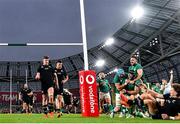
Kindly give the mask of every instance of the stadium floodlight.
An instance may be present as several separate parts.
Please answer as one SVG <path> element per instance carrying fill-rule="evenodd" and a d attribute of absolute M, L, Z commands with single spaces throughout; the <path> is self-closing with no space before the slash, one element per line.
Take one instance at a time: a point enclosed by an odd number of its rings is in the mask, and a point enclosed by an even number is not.
<path fill-rule="evenodd" d="M 95 65 L 95 66 L 100 67 L 102 67 L 105 63 L 105 61 L 101 59 L 97 61 Z"/>
<path fill-rule="evenodd" d="M 116 68 L 112 71 L 117 72 L 119 70 Z"/>
<path fill-rule="evenodd" d="M 114 38 L 108 38 L 105 43 L 106 46 L 108 46 L 114 43 Z"/>
<path fill-rule="evenodd" d="M 144 12 L 143 8 L 139 6 L 137 6 L 132 10 L 131 14 L 133 18 L 134 19 L 138 19 L 143 16 Z"/>

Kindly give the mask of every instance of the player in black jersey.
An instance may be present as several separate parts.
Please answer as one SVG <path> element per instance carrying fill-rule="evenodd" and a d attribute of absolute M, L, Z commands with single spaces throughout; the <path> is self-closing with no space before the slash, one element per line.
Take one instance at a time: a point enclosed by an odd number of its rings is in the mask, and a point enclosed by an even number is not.
<path fill-rule="evenodd" d="M 63 92 L 64 106 L 67 111 L 68 115 L 69 114 L 72 108 L 73 96 L 72 98 L 73 94 L 67 89 L 64 89 Z"/>
<path fill-rule="evenodd" d="M 59 118 L 62 114 L 62 109 L 61 111 L 62 106 L 63 96 L 63 84 L 67 82 L 69 78 L 63 65 L 62 60 L 61 62 L 60 60 L 56 62 L 55 74 L 56 72 L 58 79 L 58 81 L 59 89 L 55 88 L 55 95 L 57 98 L 56 106 L 56 110 L 58 114 L 57 118 L 58 117 Z"/>
<path fill-rule="evenodd" d="M 19 94 L 19 100 L 22 101 L 22 105 L 23 109 L 22 108 L 22 113 L 31 113 L 32 112 L 33 100 L 33 93 L 31 89 L 29 88 L 28 87 L 27 83 L 25 83 L 23 88 L 21 90 Z"/>
<path fill-rule="evenodd" d="M 175 120 L 176 119 L 180 120 L 180 84 L 175 83 L 173 84 L 172 84 L 170 92 L 170 97 L 168 97 L 168 98 L 161 94 L 156 93 L 156 92 L 149 89 L 145 89 L 147 90 L 138 98 L 141 104 L 144 104 L 148 106 L 149 113 L 151 114 L 153 119 L 171 119 Z M 146 86 L 143 86 L 144 89 L 144 87 L 146 88 Z"/>
<path fill-rule="evenodd" d="M 58 80 L 57 75 L 55 72 L 54 68 L 49 64 L 49 58 L 48 56 L 44 56 L 42 65 L 40 65 L 37 71 L 36 77 L 35 77 L 36 79 L 41 81 L 42 91 L 42 105 L 45 116 L 46 117 L 48 117 L 47 114 L 48 114 L 48 110 L 49 110 L 50 116 L 53 117 L 54 105 L 53 106 L 54 100 L 54 77 L 55 79 L 55 83 L 57 88 L 59 88 L 58 84 Z"/>
<path fill-rule="evenodd" d="M 74 113 L 76 114 L 77 113 L 77 109 L 79 105 L 79 100 L 75 95 L 73 98 L 73 103 Z"/>

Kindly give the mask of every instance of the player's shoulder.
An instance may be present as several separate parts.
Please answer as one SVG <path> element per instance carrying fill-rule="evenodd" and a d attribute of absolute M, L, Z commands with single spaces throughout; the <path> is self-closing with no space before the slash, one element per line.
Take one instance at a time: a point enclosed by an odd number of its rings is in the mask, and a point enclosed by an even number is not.
<path fill-rule="evenodd" d="M 109 82 L 108 79 L 104 79 L 105 82 Z"/>
<path fill-rule="evenodd" d="M 119 76 L 116 74 L 113 79 L 113 83 L 115 83 L 119 82 Z"/>
<path fill-rule="evenodd" d="M 114 78 L 118 78 L 120 77 L 116 74 L 115 73 Z"/>
<path fill-rule="evenodd" d="M 55 70 L 53 71 L 58 72 L 58 69 L 56 68 L 53 69 Z"/>
<path fill-rule="evenodd" d="M 142 65 L 138 63 L 135 65 L 138 67 L 142 67 Z"/>
<path fill-rule="evenodd" d="M 49 64 L 48 67 L 50 68 L 55 69 L 52 64 Z"/>
<path fill-rule="evenodd" d="M 28 91 L 32 91 L 32 89 L 30 88 L 28 88 Z"/>
<path fill-rule="evenodd" d="M 23 92 L 25 90 L 22 88 L 21 87 L 20 92 Z"/>
<path fill-rule="evenodd" d="M 38 65 L 40 66 L 37 68 L 42 69 L 45 67 L 43 65 Z"/>

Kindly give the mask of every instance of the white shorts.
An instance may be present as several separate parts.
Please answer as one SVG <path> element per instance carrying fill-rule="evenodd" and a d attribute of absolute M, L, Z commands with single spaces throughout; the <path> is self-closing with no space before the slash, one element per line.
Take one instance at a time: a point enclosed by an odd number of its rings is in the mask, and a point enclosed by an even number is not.
<path fill-rule="evenodd" d="M 104 99 L 108 99 L 107 98 L 111 100 L 110 93 L 109 92 L 107 93 L 99 92 L 99 98 L 100 100 Z"/>
<path fill-rule="evenodd" d="M 115 104 L 118 108 L 120 105 L 120 94 L 119 93 L 115 93 Z"/>

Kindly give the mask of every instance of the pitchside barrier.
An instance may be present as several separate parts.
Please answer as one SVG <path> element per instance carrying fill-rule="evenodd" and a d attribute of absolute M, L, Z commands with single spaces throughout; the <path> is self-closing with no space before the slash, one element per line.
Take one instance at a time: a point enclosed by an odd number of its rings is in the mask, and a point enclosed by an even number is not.
<path fill-rule="evenodd" d="M 99 116 L 98 105 L 97 93 L 96 76 L 95 71 L 91 70 L 88 70 L 88 58 L 87 49 L 86 30 L 85 22 L 84 5 L 84 0 L 80 0 L 80 7 L 81 21 L 82 39 L 83 43 L 25 43 L 21 44 L 17 43 L 0 43 L 0 46 L 83 46 L 84 60 L 84 70 L 83 70 L 79 72 L 80 90 L 81 103 L 82 111 L 82 116 L 91 117 Z M 10 82 L 10 106 L 12 105 L 12 79 Z M 10 113 L 12 113 L 12 108 L 10 107 Z M 13 75 L 9 76 L 12 77 L 12 76 Z"/>

